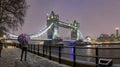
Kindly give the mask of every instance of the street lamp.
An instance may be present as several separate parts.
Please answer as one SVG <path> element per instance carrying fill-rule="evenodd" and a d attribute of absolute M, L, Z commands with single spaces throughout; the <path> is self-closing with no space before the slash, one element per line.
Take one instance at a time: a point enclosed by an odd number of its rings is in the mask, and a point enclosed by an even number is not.
<path fill-rule="evenodd" d="M 7 35 L 3 34 L 3 43 L 5 43 L 6 36 Z"/>
<path fill-rule="evenodd" d="M 4 40 L 6 37 L 5 33 L 3 36 Z"/>

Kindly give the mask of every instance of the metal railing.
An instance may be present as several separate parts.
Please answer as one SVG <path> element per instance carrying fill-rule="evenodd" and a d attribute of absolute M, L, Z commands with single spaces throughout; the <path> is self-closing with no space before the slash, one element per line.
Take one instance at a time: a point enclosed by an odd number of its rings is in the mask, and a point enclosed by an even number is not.
<path fill-rule="evenodd" d="M 90 47 L 76 46 L 54 46 L 44 45 L 34 44 L 30 44 L 28 45 L 28 49 L 30 52 L 34 52 L 33 53 L 38 55 L 42 54 L 42 55 L 44 58 L 46 54 L 51 61 L 52 59 L 53 54 L 51 53 L 58 53 L 58 55 L 56 55 L 58 59 L 58 62 L 61 63 L 62 63 L 62 59 L 63 61 L 62 57 L 63 59 L 62 54 L 67 55 L 72 55 L 73 57 L 72 62 L 72 66 L 74 67 L 78 67 L 76 66 L 77 62 L 77 56 L 82 57 L 84 57 L 89 58 L 87 57 L 94 58 L 95 59 L 95 63 L 93 64 L 96 64 L 92 66 L 98 67 L 98 62 L 100 58 L 111 59 L 117 59 L 118 60 L 119 59 L 120 61 L 120 56 L 116 57 L 101 56 L 100 54 L 100 50 L 106 50 L 104 49 L 113 50 L 120 50 L 120 47 Z M 94 55 L 85 55 L 77 54 L 77 49 L 91 49 L 95 50 L 94 53 Z M 62 48 L 72 48 L 73 49 L 73 53 L 71 54 L 72 53 L 68 53 L 62 52 Z M 16 44 L 15 44 L 12 46 L 20 47 L 20 45 Z M 56 51 L 51 49 L 55 49 L 53 48 L 58 48 L 58 50 Z"/>
<path fill-rule="evenodd" d="M 60 64 L 62 60 L 62 54 L 71 55 L 73 55 L 73 67 L 76 67 L 76 61 L 77 63 L 76 58 L 77 56 L 84 57 L 96 58 L 95 59 L 95 66 L 98 67 L 98 64 L 99 58 L 115 59 L 120 59 L 120 57 L 110 57 L 100 56 L 99 54 L 99 50 L 102 49 L 102 50 L 105 49 L 120 49 L 120 47 L 110 48 L 112 47 L 107 48 L 109 47 L 105 48 L 107 47 L 102 48 L 104 47 L 86 47 L 72 46 L 53 46 L 41 45 L 29 44 L 29 45 L 28 49 L 32 52 L 34 52 L 34 53 L 39 55 L 39 53 L 42 53 L 43 58 L 45 55 L 49 55 L 48 56 L 51 61 L 52 53 L 58 53 L 58 55 L 57 55 L 59 60 L 58 61 Z M 91 55 L 93 56 L 89 55 L 82 55 L 76 54 L 76 49 L 94 49 L 95 51 L 95 55 Z M 63 48 L 72 48 L 73 49 L 73 53 L 72 54 L 70 53 L 65 53 L 60 50 Z M 58 51 L 54 51 L 51 49 L 55 49 L 53 48 L 58 48 Z"/>

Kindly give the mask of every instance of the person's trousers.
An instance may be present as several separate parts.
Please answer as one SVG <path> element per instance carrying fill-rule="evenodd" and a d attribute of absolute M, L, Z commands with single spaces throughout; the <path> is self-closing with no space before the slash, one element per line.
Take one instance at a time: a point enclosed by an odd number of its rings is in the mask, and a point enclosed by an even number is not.
<path fill-rule="evenodd" d="M 27 47 L 23 47 L 22 49 L 21 56 L 21 62 L 23 58 L 23 54 L 24 55 L 24 59 L 26 62 L 27 52 Z"/>

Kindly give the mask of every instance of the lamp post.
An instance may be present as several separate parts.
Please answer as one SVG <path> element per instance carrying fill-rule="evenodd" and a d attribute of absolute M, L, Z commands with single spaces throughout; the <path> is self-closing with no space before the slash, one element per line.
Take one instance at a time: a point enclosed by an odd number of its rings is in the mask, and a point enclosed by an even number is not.
<path fill-rule="evenodd" d="M 7 35 L 3 34 L 3 43 L 5 43 L 6 36 Z"/>
<path fill-rule="evenodd" d="M 7 38 L 6 37 L 5 33 L 3 36 L 3 39 Z"/>

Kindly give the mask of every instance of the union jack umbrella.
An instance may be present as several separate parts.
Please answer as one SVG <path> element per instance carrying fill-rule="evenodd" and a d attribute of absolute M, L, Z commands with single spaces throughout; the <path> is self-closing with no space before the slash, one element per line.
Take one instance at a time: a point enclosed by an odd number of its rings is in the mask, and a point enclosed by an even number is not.
<path fill-rule="evenodd" d="M 28 42 L 30 39 L 29 35 L 25 34 L 20 34 L 18 37 L 18 41 L 22 44 L 28 44 Z"/>

